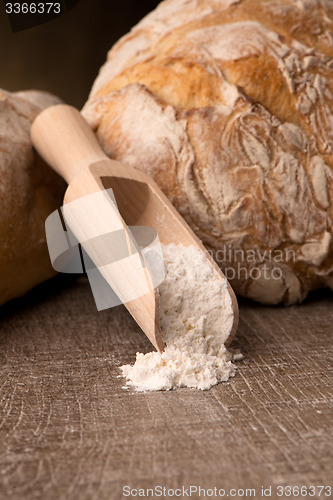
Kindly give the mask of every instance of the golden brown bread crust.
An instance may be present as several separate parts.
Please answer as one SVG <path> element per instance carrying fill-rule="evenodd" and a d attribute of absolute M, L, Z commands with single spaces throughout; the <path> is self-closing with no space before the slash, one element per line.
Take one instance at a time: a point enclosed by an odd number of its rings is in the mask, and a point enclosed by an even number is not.
<path fill-rule="evenodd" d="M 30 140 L 30 125 L 35 116 L 46 107 L 60 102 L 57 98 L 47 93 L 31 91 L 11 93 L 0 89 L 0 248 L 0 304 L 23 294 L 32 287 L 55 274 L 51 266 L 46 243 L 44 225 L 46 217 L 53 211 L 61 206 L 66 184 L 34 153 Z"/>
<path fill-rule="evenodd" d="M 236 291 L 245 296 L 267 303 L 293 303 L 302 301 L 311 289 L 323 286 L 333 287 L 333 199 L 333 2 L 326 0 L 166 0 L 114 46 L 93 87 L 83 113 L 95 130 L 102 145 L 109 155 L 152 175 L 199 236 L 212 251 L 229 278 Z"/>

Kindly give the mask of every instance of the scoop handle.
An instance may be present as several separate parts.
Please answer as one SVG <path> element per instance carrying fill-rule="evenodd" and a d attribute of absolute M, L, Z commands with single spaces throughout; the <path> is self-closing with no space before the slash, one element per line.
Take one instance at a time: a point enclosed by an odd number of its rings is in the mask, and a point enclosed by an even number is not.
<path fill-rule="evenodd" d="M 49 165 L 70 184 L 73 179 L 79 172 L 90 164 L 98 161 L 107 159 L 90 127 L 81 114 L 77 109 L 71 106 L 59 104 L 48 108 L 43 111 L 37 116 L 32 125 L 31 132 L 31 136 L 32 142 L 36 150 Z"/>

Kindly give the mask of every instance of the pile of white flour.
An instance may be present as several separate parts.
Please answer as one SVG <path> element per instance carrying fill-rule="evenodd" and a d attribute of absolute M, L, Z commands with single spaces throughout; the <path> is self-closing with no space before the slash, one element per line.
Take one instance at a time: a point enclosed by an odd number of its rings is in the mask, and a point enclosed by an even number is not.
<path fill-rule="evenodd" d="M 227 281 L 220 281 L 203 254 L 194 246 L 186 247 L 171 244 L 162 246 L 163 251 L 166 277 L 159 287 L 160 295 L 160 319 L 161 329 L 166 348 L 162 355 L 157 352 L 151 352 L 147 354 L 137 353 L 135 365 L 125 365 L 120 368 L 127 381 L 127 385 L 135 387 L 138 391 L 155 390 L 167 390 L 183 386 L 205 390 L 222 381 L 226 381 L 230 377 L 235 375 L 235 367 L 232 361 L 233 357 L 224 346 L 232 327 L 234 318 L 231 299 L 227 289 Z"/>

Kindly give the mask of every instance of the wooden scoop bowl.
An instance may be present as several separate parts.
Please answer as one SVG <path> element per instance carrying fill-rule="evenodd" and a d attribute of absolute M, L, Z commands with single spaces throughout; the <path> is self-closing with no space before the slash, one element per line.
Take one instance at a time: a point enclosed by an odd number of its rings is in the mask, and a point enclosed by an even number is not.
<path fill-rule="evenodd" d="M 152 227 L 157 231 L 161 244 L 175 243 L 185 246 L 195 245 L 204 254 L 220 280 L 226 280 L 223 274 L 201 242 L 153 180 L 146 174 L 136 169 L 125 166 L 119 162 L 108 158 L 101 149 L 93 132 L 78 110 L 66 105 L 57 105 L 48 108 L 38 115 L 32 126 L 31 135 L 33 145 L 48 164 L 66 180 L 69 185 L 64 196 L 64 205 L 92 193 L 111 188 L 114 193 L 119 212 L 112 214 L 109 210 L 106 218 L 101 212 L 104 208 L 92 205 L 72 222 L 71 229 L 79 241 L 84 241 L 93 236 L 122 228 L 126 231 L 128 241 L 142 257 L 139 249 L 127 225 Z M 123 261 L 119 261 L 109 272 L 107 267 L 101 271 L 104 277 L 113 288 L 120 290 L 129 287 L 138 292 L 146 287 L 147 293 L 124 304 L 128 310 L 158 351 L 162 352 L 164 348 L 159 322 L 159 298 L 158 289 L 154 290 L 147 266 L 143 267 L 139 273 L 137 265 L 123 265 Z M 237 300 L 228 282 L 228 290 L 231 297 L 234 313 L 234 322 L 227 343 L 233 338 L 238 326 L 238 311 Z M 101 248 L 95 248 L 89 255 L 94 263 L 100 252 Z M 103 251 L 112 252 L 112 248 L 108 248 Z"/>

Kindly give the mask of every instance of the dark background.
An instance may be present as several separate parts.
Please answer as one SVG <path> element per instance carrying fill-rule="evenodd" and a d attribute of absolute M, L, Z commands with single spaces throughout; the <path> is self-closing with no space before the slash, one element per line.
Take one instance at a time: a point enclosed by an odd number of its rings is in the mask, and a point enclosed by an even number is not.
<path fill-rule="evenodd" d="M 156 7 L 160 3 L 156 0 L 80 0 L 78 4 L 65 15 L 39 26 L 23 31 L 12 33 L 3 2 L 0 2 L 0 88 L 12 91 L 31 89 L 47 90 L 59 96 L 66 102 L 80 108 L 86 100 L 92 84 L 100 67 L 106 59 L 107 52 L 113 44 L 145 15 Z"/>

